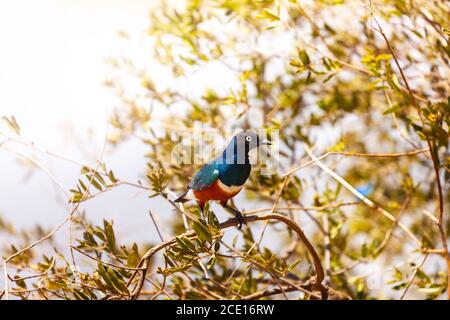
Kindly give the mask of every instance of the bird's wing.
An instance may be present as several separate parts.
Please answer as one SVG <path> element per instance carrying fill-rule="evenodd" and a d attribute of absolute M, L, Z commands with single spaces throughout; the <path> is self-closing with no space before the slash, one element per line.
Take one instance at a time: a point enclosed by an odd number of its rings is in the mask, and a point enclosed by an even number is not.
<path fill-rule="evenodd" d="M 206 189 L 216 182 L 219 177 L 219 171 L 215 164 L 214 163 L 210 163 L 203 166 L 200 170 L 194 177 L 189 185 L 189 188 L 195 191 L 198 191 Z"/>

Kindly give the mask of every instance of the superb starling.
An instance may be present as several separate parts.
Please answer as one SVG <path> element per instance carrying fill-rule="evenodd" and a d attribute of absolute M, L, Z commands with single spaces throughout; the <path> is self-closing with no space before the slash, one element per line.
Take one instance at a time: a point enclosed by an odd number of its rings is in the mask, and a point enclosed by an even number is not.
<path fill-rule="evenodd" d="M 194 198 L 197 202 L 202 212 L 206 203 L 211 200 L 215 201 L 219 201 L 222 206 L 233 213 L 240 220 L 239 229 L 242 225 L 243 219 L 241 212 L 233 208 L 228 205 L 228 200 L 234 197 L 241 191 L 251 172 L 251 166 L 248 152 L 262 145 L 270 145 L 271 143 L 266 140 L 260 141 L 258 134 L 248 131 L 242 131 L 234 136 L 231 141 L 220 156 L 209 162 L 200 169 L 187 187 L 188 189 L 182 196 L 175 200 L 175 202 L 185 202 Z"/>

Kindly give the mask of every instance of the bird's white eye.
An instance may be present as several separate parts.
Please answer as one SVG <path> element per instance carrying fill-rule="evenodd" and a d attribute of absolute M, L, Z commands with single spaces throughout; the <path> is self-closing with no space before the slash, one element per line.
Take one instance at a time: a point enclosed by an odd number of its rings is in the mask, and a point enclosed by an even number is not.
<path fill-rule="evenodd" d="M 251 142 L 252 141 L 252 137 L 251 136 L 247 136 L 246 139 L 247 142 Z"/>

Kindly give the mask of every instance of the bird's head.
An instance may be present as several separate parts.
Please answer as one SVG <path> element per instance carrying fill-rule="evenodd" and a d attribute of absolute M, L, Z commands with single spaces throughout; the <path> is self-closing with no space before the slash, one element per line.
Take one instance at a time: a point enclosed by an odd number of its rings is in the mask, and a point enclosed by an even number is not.
<path fill-rule="evenodd" d="M 262 145 L 271 145 L 271 144 L 268 140 L 262 139 L 255 133 L 251 131 L 243 131 L 236 134 L 234 138 L 238 146 L 239 147 L 246 151 L 247 153 L 252 150 Z"/>
<path fill-rule="evenodd" d="M 250 151 L 257 148 L 262 145 L 270 145 L 271 143 L 266 140 L 261 139 L 256 133 L 249 131 L 241 131 L 235 135 L 227 147 L 224 151 L 222 156 L 220 157 L 220 161 L 225 161 L 225 163 L 238 164 L 246 164 L 250 163 L 249 156 Z"/>

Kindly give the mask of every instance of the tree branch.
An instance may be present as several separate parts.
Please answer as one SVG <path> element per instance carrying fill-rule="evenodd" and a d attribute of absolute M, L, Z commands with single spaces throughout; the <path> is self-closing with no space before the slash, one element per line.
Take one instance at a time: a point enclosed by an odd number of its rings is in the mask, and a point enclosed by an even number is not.
<path fill-rule="evenodd" d="M 374 209 L 379 212 L 393 222 L 398 224 L 398 225 L 417 245 L 421 249 L 423 245 L 421 241 L 401 222 L 397 222 L 395 217 L 390 213 L 376 204 L 372 201 L 363 195 L 345 180 L 340 176 L 330 169 L 325 165 L 319 161 L 319 160 L 306 145 L 305 150 L 311 158 L 311 159 L 315 160 L 317 165 L 324 171 L 333 178 L 341 184 L 353 194 L 368 206 Z"/>
<path fill-rule="evenodd" d="M 273 213 L 259 216 L 257 215 L 244 216 L 244 222 L 246 223 L 275 220 L 285 223 L 291 230 L 295 231 L 307 249 L 313 260 L 315 275 L 312 285 L 314 289 L 324 292 L 328 289 L 321 284 L 324 279 L 324 272 L 319 255 L 300 227 L 288 217 L 283 215 Z M 143 287 L 150 260 L 157 252 L 173 245 L 177 242 L 175 237 L 154 247 L 147 251 L 141 259 L 136 269 L 146 269 L 142 271 L 136 270 L 128 282 L 129 287 L 139 273 L 140 277 L 136 286 L 131 295 L 132 300 L 138 298 Z M 240 220 L 236 218 L 232 218 L 220 224 L 220 229 L 224 229 L 236 226 L 240 224 Z M 183 233 L 180 237 L 184 237 L 193 238 L 197 236 L 194 231 Z"/>

